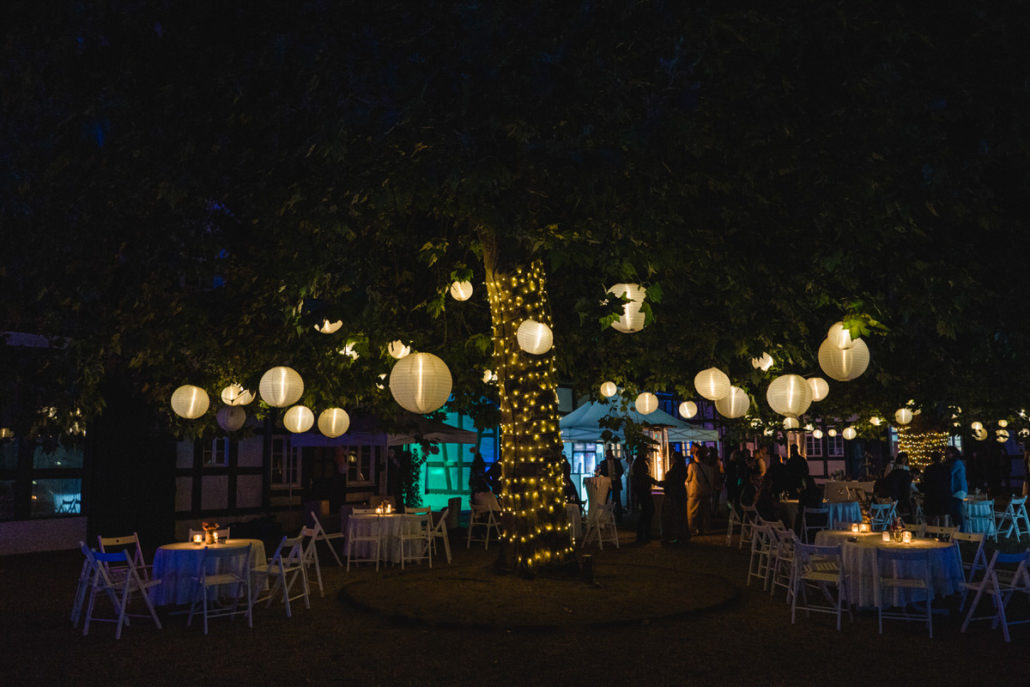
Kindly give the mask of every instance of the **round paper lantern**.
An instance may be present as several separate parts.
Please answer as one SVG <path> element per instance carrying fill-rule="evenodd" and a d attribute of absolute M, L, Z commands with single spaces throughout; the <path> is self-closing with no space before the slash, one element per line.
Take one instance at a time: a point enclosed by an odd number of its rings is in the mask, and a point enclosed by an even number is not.
<path fill-rule="evenodd" d="M 485 383 L 489 383 L 496 382 L 497 378 L 496 372 L 488 369 L 484 371 L 484 373 L 481 380 Z"/>
<path fill-rule="evenodd" d="M 822 377 L 811 377 L 807 381 L 812 391 L 812 401 L 816 402 L 824 400 L 828 396 L 829 390 L 829 385 Z"/>
<path fill-rule="evenodd" d="M 277 366 L 266 371 L 261 378 L 259 384 L 259 393 L 261 397 L 269 406 L 282 408 L 289 406 L 297 402 L 303 394 L 304 384 L 300 375 L 292 368 L 284 366 Z"/>
<path fill-rule="evenodd" d="M 395 359 L 400 359 L 408 355 L 411 351 L 410 347 L 406 345 L 400 340 L 394 340 L 388 346 L 388 354 Z"/>
<path fill-rule="evenodd" d="M 313 327 L 322 334 L 332 334 L 339 330 L 342 326 L 342 321 L 338 320 L 334 322 L 330 322 L 327 318 L 321 324 L 317 324 Z"/>
<path fill-rule="evenodd" d="M 818 351 L 818 358 L 821 369 L 831 378 L 844 382 L 853 380 L 865 372 L 869 363 L 869 349 L 861 338 L 853 340 L 852 347 L 845 349 L 836 348 L 827 338 L 822 343 Z"/>
<path fill-rule="evenodd" d="M 973 435 L 974 439 L 978 441 L 983 441 L 987 439 L 988 435 L 987 430 L 981 427 L 980 429 L 974 430 Z"/>
<path fill-rule="evenodd" d="M 999 443 L 1005 443 L 1009 440 L 1010 436 L 1008 430 L 1004 429 L 996 430 L 996 441 Z"/>
<path fill-rule="evenodd" d="M 656 395 L 650 392 L 643 392 L 638 395 L 635 401 L 635 409 L 641 414 L 646 415 L 654 412 L 658 407 L 658 399 Z"/>
<path fill-rule="evenodd" d="M 1004 419 L 1000 419 L 997 423 L 998 427 L 1002 428 L 1006 428 L 1008 425 L 1008 421 Z"/>
<path fill-rule="evenodd" d="M 617 393 L 618 389 L 615 383 L 610 381 L 606 381 L 600 385 L 600 394 L 606 398 L 610 398 Z"/>
<path fill-rule="evenodd" d="M 812 401 L 812 390 L 807 381 L 799 375 L 789 374 L 775 378 L 769 385 L 766 396 L 769 406 L 776 412 L 782 415 L 800 416 L 807 411 Z"/>
<path fill-rule="evenodd" d="M 852 338 L 849 330 L 843 327 L 843 322 L 837 322 L 829 328 L 827 338 L 833 346 L 839 349 L 851 349 L 855 342 Z"/>
<path fill-rule="evenodd" d="M 450 288 L 450 294 L 456 301 L 465 301 L 469 299 L 473 292 L 473 286 L 471 282 L 467 281 L 454 281 Z"/>
<path fill-rule="evenodd" d="M 852 440 L 856 438 L 857 434 L 857 431 L 854 427 L 850 426 L 843 430 L 842 435 L 844 439 L 848 440 Z"/>
<path fill-rule="evenodd" d="M 823 433 L 821 429 L 815 429 L 811 432 L 812 436 L 816 439 L 820 439 L 823 437 Z"/>
<path fill-rule="evenodd" d="M 222 390 L 220 396 L 223 403 L 230 406 L 240 406 L 250 404 L 255 398 L 253 392 L 246 390 L 241 384 L 235 383 L 229 385 Z"/>
<path fill-rule="evenodd" d="M 716 401 L 729 395 L 732 386 L 727 375 L 718 368 L 713 367 L 700 371 L 695 377 L 694 384 L 697 391 L 701 396 L 709 400 Z"/>
<path fill-rule="evenodd" d="M 317 424 L 319 431 L 324 435 L 330 438 L 335 438 L 345 433 L 349 427 L 350 421 L 348 413 L 344 410 L 337 407 L 323 410 L 318 417 Z"/>
<path fill-rule="evenodd" d="M 679 413 L 681 417 L 689 419 L 695 417 L 698 411 L 698 407 L 696 403 L 692 401 L 684 401 L 679 406 Z"/>
<path fill-rule="evenodd" d="M 175 414 L 186 419 L 195 419 L 201 417 L 207 410 L 209 406 L 209 398 L 206 390 L 194 385 L 182 385 L 175 390 L 171 397 L 171 406 Z"/>
<path fill-rule="evenodd" d="M 389 376 L 389 385 L 391 393 L 396 402 L 404 408 L 418 414 L 430 413 L 442 407 L 448 400 L 452 387 L 452 377 L 446 363 L 438 357 L 430 353 L 414 353 L 403 358 L 395 364 Z"/>
<path fill-rule="evenodd" d="M 744 416 L 749 409 L 750 401 L 747 393 L 739 387 L 732 386 L 729 394 L 725 397 L 716 401 L 715 406 L 718 412 L 725 417 L 730 418 L 738 418 Z"/>
<path fill-rule="evenodd" d="M 611 324 L 613 328 L 622 333 L 634 333 L 643 329 L 645 321 L 645 314 L 640 310 L 646 294 L 646 289 L 637 284 L 619 283 L 609 288 L 607 292 L 620 297 L 629 298 L 630 302 L 623 303 L 623 315 Z"/>
<path fill-rule="evenodd" d="M 752 366 L 756 369 L 760 369 L 763 371 L 768 371 L 774 363 L 774 360 L 769 353 L 763 352 L 762 356 L 758 358 L 752 358 L 751 361 Z"/>
<path fill-rule="evenodd" d="M 283 417 L 283 424 L 286 429 L 293 433 L 302 433 L 307 431 L 313 426 L 315 418 L 313 412 L 307 407 L 303 405 L 296 405 L 289 408 L 285 413 Z"/>
<path fill-rule="evenodd" d="M 883 419 L 877 416 L 872 416 L 870 419 L 870 424 L 877 427 L 881 425 L 883 421 Z"/>
<path fill-rule="evenodd" d="M 783 420 L 783 425 L 784 429 L 799 429 L 800 425 L 798 418 L 789 416 Z"/>
<path fill-rule="evenodd" d="M 913 420 L 913 413 L 911 409 L 907 408 L 899 408 L 895 414 L 895 422 L 899 425 L 907 425 Z"/>
<path fill-rule="evenodd" d="M 831 428 L 827 430 L 827 435 L 832 438 L 837 436 L 837 431 L 835 428 Z"/>
<path fill-rule="evenodd" d="M 1026 428 L 1024 428 L 1019 430 L 1018 435 L 1021 438 L 1025 439 L 1029 437 L 1030 437 L 1030 429 Z"/>
<path fill-rule="evenodd" d="M 983 429 L 983 425 L 982 423 L 978 421 L 973 421 L 970 426 L 971 428 L 974 432 L 979 431 Z"/>
<path fill-rule="evenodd" d="M 224 406 L 217 411 L 216 418 L 217 424 L 223 429 L 227 431 L 235 431 L 241 428 L 244 424 L 246 420 L 246 413 L 243 408 L 236 406 Z"/>
<path fill-rule="evenodd" d="M 550 327 L 543 323 L 528 318 L 519 325 L 516 335 L 519 346 L 525 351 L 533 355 L 543 355 L 552 348 L 553 336 Z"/>

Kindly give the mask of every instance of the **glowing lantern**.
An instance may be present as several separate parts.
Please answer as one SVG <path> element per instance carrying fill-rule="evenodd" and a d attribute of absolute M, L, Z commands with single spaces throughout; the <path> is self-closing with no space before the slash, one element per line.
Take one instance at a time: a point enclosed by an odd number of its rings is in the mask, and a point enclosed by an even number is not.
<path fill-rule="evenodd" d="M 322 323 L 314 326 L 315 329 L 321 333 L 326 334 L 332 334 L 339 330 L 342 326 L 342 321 L 338 320 L 334 322 L 330 322 L 327 318 Z"/>
<path fill-rule="evenodd" d="M 998 427 L 1002 428 L 1006 428 L 1008 424 L 1008 421 L 1004 419 L 1000 419 L 997 423 Z"/>
<path fill-rule="evenodd" d="M 783 420 L 783 425 L 784 429 L 799 429 L 800 425 L 798 418 L 789 416 Z"/>
<path fill-rule="evenodd" d="M 396 402 L 404 408 L 419 415 L 432 412 L 443 406 L 450 396 L 452 385 L 451 373 L 443 360 L 431 353 L 414 353 L 398 361 L 394 366 L 389 376 L 389 385 L 391 393 Z"/>
<path fill-rule="evenodd" d="M 282 408 L 289 406 L 297 402 L 303 394 L 304 384 L 300 375 L 292 368 L 285 366 L 277 366 L 266 371 L 262 376 L 259 383 L 259 393 L 261 397 L 269 406 Z"/>
<path fill-rule="evenodd" d="M 752 358 L 751 361 L 752 366 L 756 369 L 760 369 L 763 371 L 768 371 L 774 363 L 774 360 L 769 353 L 763 351 L 763 355 L 759 358 Z"/>
<path fill-rule="evenodd" d="M 497 376 L 495 371 L 489 369 L 484 371 L 484 373 L 481 380 L 485 383 L 495 383 L 497 380 Z"/>
<path fill-rule="evenodd" d="M 971 429 L 975 432 L 979 431 L 983 429 L 983 425 L 980 421 L 975 421 L 970 424 Z"/>
<path fill-rule="evenodd" d="M 519 346 L 526 352 L 535 355 L 543 355 L 552 348 L 553 336 L 550 327 L 543 323 L 528 318 L 519 325 L 516 335 Z"/>
<path fill-rule="evenodd" d="M 899 425 L 907 425 L 913 420 L 913 413 L 911 409 L 907 408 L 899 408 L 895 414 L 895 422 Z"/>
<path fill-rule="evenodd" d="M 1000 429 L 996 431 L 996 441 L 999 443 L 1005 443 L 1010 439 L 1010 435 L 1007 429 Z"/>
<path fill-rule="evenodd" d="M 1019 430 L 1018 435 L 1021 438 L 1025 439 L 1029 437 L 1030 437 L 1030 429 L 1024 428 Z"/>
<path fill-rule="evenodd" d="M 883 421 L 883 419 L 877 416 L 872 416 L 869 421 L 870 421 L 870 424 L 877 427 L 881 425 Z"/>
<path fill-rule="evenodd" d="M 814 438 L 816 439 L 820 439 L 823 437 L 823 433 L 821 429 L 814 429 L 811 433 Z"/>
<path fill-rule="evenodd" d="M 330 438 L 335 438 L 345 433 L 349 427 L 350 421 L 348 413 L 344 410 L 340 408 L 334 407 L 322 411 L 318 417 L 317 424 L 319 431 L 324 435 Z"/>
<path fill-rule="evenodd" d="M 600 393 L 603 397 L 608 398 L 612 397 L 617 393 L 618 389 L 615 383 L 610 381 L 606 381 L 600 385 Z"/>
<path fill-rule="evenodd" d="M 184 385 L 177 388 L 171 396 L 171 406 L 175 414 L 186 419 L 195 419 L 201 417 L 207 410 L 209 406 L 209 397 L 205 390 L 197 386 L 191 385 Z"/>
<path fill-rule="evenodd" d="M 807 381 L 798 375 L 794 374 L 788 374 L 776 378 L 769 385 L 766 396 L 769 406 L 776 412 L 782 415 L 799 416 L 807 411 L 812 401 L 812 390 Z"/>
<path fill-rule="evenodd" d="M 296 405 L 289 408 L 285 413 L 283 417 L 283 424 L 286 429 L 293 433 L 302 433 L 307 431 L 313 426 L 315 418 L 313 412 L 307 407 L 303 405 Z"/>
<path fill-rule="evenodd" d="M 853 340 L 852 348 L 842 349 L 838 348 L 831 343 L 828 338 L 823 341 L 818 351 L 818 358 L 821 369 L 831 378 L 844 382 L 853 380 L 865 372 L 869 363 L 869 349 L 861 338 Z"/>
<path fill-rule="evenodd" d="M 818 402 L 823 400 L 828 396 L 829 390 L 829 385 L 822 377 L 811 377 L 807 381 L 812 391 L 812 402 Z"/>
<path fill-rule="evenodd" d="M 827 430 L 827 435 L 832 438 L 837 436 L 837 431 L 835 428 L 831 428 Z"/>
<path fill-rule="evenodd" d="M 220 396 L 223 403 L 229 406 L 237 406 L 248 405 L 254 400 L 255 396 L 251 391 L 247 390 L 240 384 L 235 383 L 229 385 L 222 390 Z"/>
<path fill-rule="evenodd" d="M 682 417 L 689 419 L 695 417 L 698 411 L 698 407 L 696 403 L 692 401 L 685 401 L 680 404 L 679 408 L 679 412 Z"/>
<path fill-rule="evenodd" d="M 410 347 L 406 345 L 400 340 L 394 340 L 388 346 L 388 354 L 395 359 L 400 359 L 408 355 L 411 351 Z"/>
<path fill-rule="evenodd" d="M 635 409 L 641 414 L 646 415 L 654 412 L 658 407 L 658 399 L 656 395 L 650 392 L 644 392 L 639 394 L 635 401 Z"/>
<path fill-rule="evenodd" d="M 843 430 L 842 435 L 844 439 L 848 440 L 852 440 L 856 438 L 857 434 L 857 430 L 853 426 L 849 426 Z"/>
<path fill-rule="evenodd" d="M 634 333 L 643 329 L 645 321 L 645 314 L 640 310 L 646 294 L 646 289 L 637 284 L 619 283 L 609 288 L 607 292 L 620 297 L 629 298 L 630 302 L 623 303 L 623 315 L 611 324 L 613 328 L 622 333 Z"/>
<path fill-rule="evenodd" d="M 338 350 L 338 354 L 350 357 L 352 361 L 357 359 L 361 356 L 356 349 L 356 342 L 352 341 L 348 341 L 346 345 L 342 348 Z"/>
<path fill-rule="evenodd" d="M 718 412 L 725 417 L 730 418 L 739 418 L 746 414 L 747 410 L 749 409 L 750 401 L 747 393 L 739 387 L 732 386 L 729 394 L 725 397 L 716 401 L 715 405 Z"/>
<path fill-rule="evenodd" d="M 471 282 L 467 281 L 454 281 L 450 288 L 450 294 L 456 301 L 465 301 L 469 299 L 473 292 L 473 286 Z"/>
<path fill-rule="evenodd" d="M 227 431 L 235 431 L 241 428 L 244 424 L 246 420 L 246 413 L 241 407 L 235 406 L 224 406 L 218 410 L 216 417 L 217 424 L 223 429 Z"/>
<path fill-rule="evenodd" d="M 377 389 L 381 390 L 385 390 L 385 384 L 387 377 L 387 373 L 383 373 L 378 376 L 376 384 Z"/>
<path fill-rule="evenodd" d="M 694 384 L 697 391 L 701 396 L 709 400 L 716 401 L 729 395 L 732 386 L 727 375 L 718 368 L 713 367 L 700 371 L 695 377 Z"/>
<path fill-rule="evenodd" d="M 843 322 L 837 322 L 828 329 L 827 340 L 835 347 L 842 350 L 853 348 L 854 343 L 849 330 L 843 327 Z"/>
<path fill-rule="evenodd" d="M 974 430 L 973 435 L 974 439 L 978 441 L 983 441 L 987 439 L 988 434 L 987 430 L 981 427 L 980 429 Z"/>

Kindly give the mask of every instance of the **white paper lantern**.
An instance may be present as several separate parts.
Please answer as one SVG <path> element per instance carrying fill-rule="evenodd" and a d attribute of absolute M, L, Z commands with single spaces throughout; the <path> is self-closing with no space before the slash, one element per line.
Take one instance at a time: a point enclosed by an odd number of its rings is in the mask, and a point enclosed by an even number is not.
<path fill-rule="evenodd" d="M 774 363 L 774 360 L 768 352 L 763 352 L 762 356 L 758 358 L 752 358 L 751 361 L 752 366 L 756 369 L 760 369 L 763 371 L 768 371 Z"/>
<path fill-rule="evenodd" d="M 854 343 L 849 330 L 843 327 L 843 322 L 839 321 L 829 328 L 827 338 L 833 346 L 839 349 L 851 349 Z"/>
<path fill-rule="evenodd" d="M 978 441 L 985 441 L 988 436 L 987 430 L 981 427 L 980 429 L 974 430 L 973 435 L 974 439 Z"/>
<path fill-rule="evenodd" d="M 776 378 L 769 385 L 766 396 L 769 406 L 776 412 L 782 415 L 799 416 L 807 411 L 812 401 L 812 390 L 807 381 L 799 375 L 793 374 L 787 374 Z"/>
<path fill-rule="evenodd" d="M 715 406 L 718 412 L 726 418 L 738 418 L 744 416 L 749 409 L 750 401 L 747 393 L 739 387 L 732 386 L 729 394 L 725 397 L 716 401 Z"/>
<path fill-rule="evenodd" d="M 827 376 L 838 381 L 846 382 L 855 379 L 865 372 L 869 363 L 869 351 L 864 341 L 860 338 L 853 340 L 853 344 L 850 348 L 844 349 L 837 348 L 828 338 L 823 341 L 818 351 L 818 359 L 821 368 Z"/>
<path fill-rule="evenodd" d="M 872 416 L 870 419 L 870 424 L 877 427 L 881 425 L 883 421 L 883 419 L 877 416 Z"/>
<path fill-rule="evenodd" d="M 389 385 L 391 393 L 396 402 L 404 408 L 418 414 L 425 414 L 437 410 L 447 402 L 452 388 L 452 377 L 446 363 L 438 357 L 430 353 L 414 353 L 398 361 L 394 366 L 389 376 Z"/>
<path fill-rule="evenodd" d="M 692 401 L 684 401 L 679 406 L 679 414 L 684 418 L 689 419 L 695 417 L 698 411 L 698 407 L 696 403 Z"/>
<path fill-rule="evenodd" d="M 783 425 L 784 429 L 799 429 L 800 425 L 798 418 L 789 416 L 783 420 Z"/>
<path fill-rule="evenodd" d="M 728 376 L 718 368 L 712 367 L 701 371 L 695 376 L 694 385 L 698 393 L 703 397 L 709 400 L 716 401 L 729 395 L 732 386 Z"/>
<path fill-rule="evenodd" d="M 243 408 L 236 406 L 224 406 L 217 411 L 216 418 L 217 424 L 223 429 L 227 431 L 235 431 L 241 428 L 244 424 L 246 420 L 246 413 Z"/>
<path fill-rule="evenodd" d="M 349 429 L 350 419 L 348 414 L 345 410 L 335 407 L 322 411 L 318 417 L 317 424 L 319 431 L 324 435 L 330 438 L 335 438 L 345 433 Z"/>
<path fill-rule="evenodd" d="M 609 288 L 607 292 L 620 297 L 629 298 L 630 302 L 623 303 L 623 315 L 610 325 L 616 330 L 623 333 L 634 333 L 643 329 L 645 321 L 645 314 L 640 310 L 646 294 L 646 289 L 637 284 L 619 283 Z"/>
<path fill-rule="evenodd" d="M 835 428 L 831 428 L 827 430 L 827 435 L 832 438 L 837 436 L 837 431 Z"/>
<path fill-rule="evenodd" d="M 483 383 L 493 383 L 497 382 L 497 376 L 495 371 L 489 369 L 484 371 L 482 378 Z"/>
<path fill-rule="evenodd" d="M 617 386 L 614 382 L 606 381 L 600 385 L 600 394 L 606 398 L 610 398 L 616 394 L 618 390 Z"/>
<path fill-rule="evenodd" d="M 250 404 L 255 398 L 255 394 L 237 383 L 229 385 L 222 390 L 220 395 L 223 403 L 229 406 L 241 406 Z"/>
<path fill-rule="evenodd" d="M 195 419 L 201 417 L 207 410 L 209 406 L 209 398 L 206 390 L 194 385 L 182 385 L 175 390 L 171 397 L 171 406 L 175 414 L 186 419 Z"/>
<path fill-rule="evenodd" d="M 895 414 L 895 422 L 899 425 L 907 425 L 913 420 L 913 413 L 911 409 L 907 408 L 899 408 Z"/>
<path fill-rule="evenodd" d="M 1006 428 L 1008 425 L 1008 421 L 1004 419 L 999 419 L 997 423 L 998 427 L 1002 428 Z"/>
<path fill-rule="evenodd" d="M 812 391 L 812 402 L 818 402 L 823 400 L 828 396 L 829 390 L 829 386 L 825 379 L 818 377 L 811 377 L 807 381 Z"/>
<path fill-rule="evenodd" d="M 843 430 L 842 435 L 844 439 L 848 440 L 852 440 L 856 438 L 857 434 L 857 430 L 853 426 L 849 426 Z"/>
<path fill-rule="evenodd" d="M 823 433 L 821 429 L 814 429 L 811 433 L 814 438 L 816 439 L 820 439 L 823 437 Z"/>
<path fill-rule="evenodd" d="M 405 345 L 402 340 L 394 340 L 388 346 L 388 354 L 395 359 L 400 359 L 410 354 L 411 350 L 409 346 Z"/>
<path fill-rule="evenodd" d="M 551 349 L 553 337 L 550 327 L 543 323 L 528 318 L 520 324 L 516 333 L 518 344 L 522 350 L 533 355 L 543 355 Z"/>
<path fill-rule="evenodd" d="M 658 407 L 658 399 L 656 395 L 650 392 L 643 392 L 638 395 L 635 401 L 635 409 L 641 414 L 646 415 L 654 412 Z"/>
<path fill-rule="evenodd" d="M 469 299 L 473 293 L 473 286 L 471 282 L 467 281 L 454 281 L 450 288 L 450 294 L 456 301 L 465 301 Z"/>
<path fill-rule="evenodd" d="M 277 366 L 266 371 L 261 378 L 259 384 L 259 393 L 261 397 L 269 406 L 282 408 L 289 406 L 297 402 L 303 394 L 304 384 L 300 374 L 292 368 L 285 366 Z"/>
<path fill-rule="evenodd" d="M 313 426 L 315 418 L 313 412 L 307 407 L 303 405 L 296 405 L 291 407 L 284 413 L 283 420 L 283 424 L 286 429 L 293 433 L 302 433 L 308 431 Z"/>
<path fill-rule="evenodd" d="M 1005 443 L 1010 439 L 1010 435 L 1007 429 L 1000 429 L 996 431 L 996 441 L 999 443 Z"/>
<path fill-rule="evenodd" d="M 979 431 L 983 429 L 983 424 L 979 421 L 973 421 L 970 426 L 971 428 L 974 432 Z"/>
<path fill-rule="evenodd" d="M 314 328 L 321 333 L 326 334 L 332 334 L 339 330 L 343 325 L 342 321 L 338 320 L 331 323 L 327 318 L 322 323 L 314 325 Z"/>

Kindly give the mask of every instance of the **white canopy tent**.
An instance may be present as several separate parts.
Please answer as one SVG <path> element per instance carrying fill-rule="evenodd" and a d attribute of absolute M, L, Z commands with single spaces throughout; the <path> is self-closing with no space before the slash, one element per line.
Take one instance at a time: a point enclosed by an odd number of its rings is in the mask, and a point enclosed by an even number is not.
<path fill-rule="evenodd" d="M 590 402 L 577 408 L 560 420 L 560 427 L 563 441 L 601 441 L 604 428 L 599 425 L 599 421 L 607 416 L 624 417 L 634 422 L 655 427 L 665 427 L 668 431 L 669 442 L 716 442 L 719 438 L 717 430 L 698 428 L 680 420 L 659 409 L 645 416 L 631 407 L 623 409 L 609 402 Z M 617 437 L 622 438 L 622 431 L 612 431 Z"/>

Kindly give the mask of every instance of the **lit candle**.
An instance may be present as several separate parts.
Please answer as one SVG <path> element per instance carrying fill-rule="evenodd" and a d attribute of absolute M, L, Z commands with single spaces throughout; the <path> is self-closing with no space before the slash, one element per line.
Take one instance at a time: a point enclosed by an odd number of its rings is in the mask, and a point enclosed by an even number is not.
<path fill-rule="evenodd" d="M 193 543 L 199 545 L 203 544 L 203 535 L 199 534 L 194 534 L 193 537 Z"/>
<path fill-rule="evenodd" d="M 859 531 L 859 527 L 858 523 L 852 523 L 851 526 L 851 532 L 854 533 L 858 533 Z"/>
<path fill-rule="evenodd" d="M 885 529 L 882 533 L 882 541 L 885 542 L 889 542 L 891 539 L 890 532 L 886 530 Z"/>
<path fill-rule="evenodd" d="M 905 530 L 902 535 L 902 539 L 903 543 L 911 543 L 912 537 L 912 533 L 909 531 Z"/>
<path fill-rule="evenodd" d="M 868 533 L 870 530 L 870 525 L 867 523 L 862 522 L 859 526 L 859 531 L 863 533 Z"/>
<path fill-rule="evenodd" d="M 219 535 L 217 531 L 213 531 L 213 543 L 218 545 Z"/>

